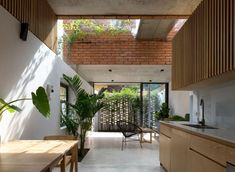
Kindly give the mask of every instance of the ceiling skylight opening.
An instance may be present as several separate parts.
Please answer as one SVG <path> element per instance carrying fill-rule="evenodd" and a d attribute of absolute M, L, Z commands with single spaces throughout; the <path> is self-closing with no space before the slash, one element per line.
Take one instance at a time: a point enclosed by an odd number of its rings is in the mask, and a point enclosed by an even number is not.
<path fill-rule="evenodd" d="M 177 20 L 177 21 L 174 26 L 173 29 L 175 32 L 178 32 L 187 20 L 188 19 L 181 19 Z"/>
<path fill-rule="evenodd" d="M 121 19 L 81 19 L 77 20 L 64 20 L 63 23 L 63 27 L 65 31 L 77 31 L 81 36 L 88 35 L 99 35 L 104 34 L 117 35 L 115 36 L 122 34 L 133 34 L 134 37 L 136 33 L 137 33 L 139 24 L 139 20 Z"/>
<path fill-rule="evenodd" d="M 179 30 L 180 30 L 187 20 L 188 19 L 179 19 L 178 21 L 177 19 L 174 25 L 170 31 L 167 36 L 167 40 L 170 41 L 172 41 L 175 36 Z"/>
<path fill-rule="evenodd" d="M 132 30 L 131 32 L 134 37 L 137 35 L 139 29 L 140 23 L 140 19 L 133 20 L 135 21 L 135 26 Z"/>

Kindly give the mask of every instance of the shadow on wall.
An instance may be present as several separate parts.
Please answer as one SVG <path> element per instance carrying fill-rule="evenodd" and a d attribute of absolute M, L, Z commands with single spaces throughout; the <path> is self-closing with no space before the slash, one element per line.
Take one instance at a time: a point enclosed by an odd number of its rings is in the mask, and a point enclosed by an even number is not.
<path fill-rule="evenodd" d="M 48 79 L 52 71 L 55 64 L 55 54 L 52 59 L 52 53 L 46 46 L 42 44 L 35 53 L 30 63 L 26 66 L 21 75 L 16 85 L 12 87 L 9 93 L 5 99 L 8 101 L 19 98 L 31 97 L 31 92 L 36 90 L 38 86 L 42 86 L 45 88 Z M 15 105 L 22 107 L 22 112 L 13 114 L 5 113 L 0 123 L 0 128 L 2 140 L 3 142 L 9 140 L 20 138 L 23 132 L 25 127 L 30 121 L 30 116 L 33 114 L 38 115 L 34 109 L 34 107 L 30 101 L 22 101 Z M 15 75 L 14 72 L 20 72 L 19 71 L 15 71 L 7 76 Z M 35 111 L 35 113 L 31 112 Z M 6 85 L 7 87 L 7 80 Z"/>

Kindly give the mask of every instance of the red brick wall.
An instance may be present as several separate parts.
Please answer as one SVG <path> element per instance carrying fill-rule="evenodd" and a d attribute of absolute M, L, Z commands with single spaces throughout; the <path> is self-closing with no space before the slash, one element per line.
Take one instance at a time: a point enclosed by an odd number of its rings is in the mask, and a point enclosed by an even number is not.
<path fill-rule="evenodd" d="M 87 37 L 82 40 L 76 40 L 71 47 L 70 54 L 65 48 L 64 52 L 65 60 L 70 64 L 127 64 L 125 65 L 134 64 L 132 65 L 145 64 L 162 65 L 167 64 L 167 65 L 171 64 L 172 50 L 171 41 L 164 42 L 160 41 L 137 41 L 132 35 L 124 34 L 121 35 L 105 35 L 93 36 Z"/>

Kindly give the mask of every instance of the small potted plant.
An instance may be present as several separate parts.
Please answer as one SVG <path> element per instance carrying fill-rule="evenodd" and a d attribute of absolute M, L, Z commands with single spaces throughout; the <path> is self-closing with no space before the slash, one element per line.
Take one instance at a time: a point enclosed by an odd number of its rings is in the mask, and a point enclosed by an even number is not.
<path fill-rule="evenodd" d="M 169 117 L 169 114 L 170 108 L 169 108 L 167 103 L 162 103 L 162 104 L 159 111 L 155 112 L 155 117 L 159 122 L 159 120 L 163 120 Z"/>

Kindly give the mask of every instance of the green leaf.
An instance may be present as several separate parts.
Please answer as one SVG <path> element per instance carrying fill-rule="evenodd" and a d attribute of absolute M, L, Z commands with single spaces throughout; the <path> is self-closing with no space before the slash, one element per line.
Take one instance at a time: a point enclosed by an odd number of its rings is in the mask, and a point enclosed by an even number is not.
<path fill-rule="evenodd" d="M 78 136 L 78 130 L 79 124 L 75 121 L 77 120 L 75 120 L 70 117 L 71 116 L 65 115 L 61 113 L 61 118 L 62 122 L 67 128 L 67 130 L 69 134 L 73 134 L 74 136 Z"/>
<path fill-rule="evenodd" d="M 76 96 L 79 94 L 80 94 L 81 90 L 82 91 L 84 90 L 82 89 L 81 88 L 82 83 L 78 75 L 73 76 L 75 77 L 70 77 L 64 74 L 63 73 L 63 77 L 65 80 L 69 85 L 69 86 L 73 91 Z"/>
<path fill-rule="evenodd" d="M 38 110 L 44 117 L 49 118 L 50 116 L 50 107 L 49 102 L 45 89 L 43 87 L 39 87 L 36 91 L 36 94 L 32 92 L 31 94 L 32 96 L 33 103 Z"/>
<path fill-rule="evenodd" d="M 3 112 L 7 110 L 8 112 L 13 113 L 17 111 L 19 112 L 22 110 L 20 108 L 14 105 L 11 105 L 6 102 L 1 98 L 0 99 L 0 114 L 1 116 Z"/>
<path fill-rule="evenodd" d="M 19 112 L 22 110 L 18 107 L 14 105 L 10 105 L 9 107 L 11 108 L 7 110 L 10 112 L 10 110 L 14 110 L 12 112 L 18 111 Z"/>

